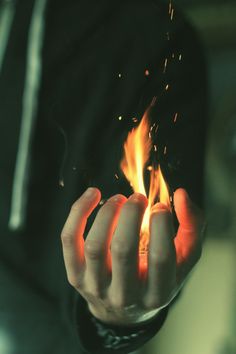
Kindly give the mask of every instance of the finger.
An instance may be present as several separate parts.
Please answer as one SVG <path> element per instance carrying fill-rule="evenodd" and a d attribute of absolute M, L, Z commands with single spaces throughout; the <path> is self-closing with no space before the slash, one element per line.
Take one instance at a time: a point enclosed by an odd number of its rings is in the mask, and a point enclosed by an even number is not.
<path fill-rule="evenodd" d="M 112 239 L 111 245 L 112 265 L 112 272 L 111 293 L 117 305 L 121 306 L 125 303 L 129 303 L 129 297 L 131 299 L 136 290 L 138 275 L 138 255 L 140 232 L 144 212 L 147 206 L 147 198 L 141 194 L 134 193 L 123 206 L 116 230 Z"/>
<path fill-rule="evenodd" d="M 111 267 L 109 263 L 108 254 L 108 250 L 111 240 L 113 234 L 116 227 L 118 218 L 122 206 L 125 202 L 127 198 L 122 195 L 116 195 L 109 199 L 105 204 L 99 211 L 93 224 L 89 232 L 84 245 L 86 266 L 85 277 L 85 283 L 89 285 L 90 291 L 94 293 L 94 289 L 97 291 L 102 288 L 104 284 L 108 279 L 108 269 Z"/>
<path fill-rule="evenodd" d="M 101 195 L 100 191 L 95 188 L 88 188 L 84 194 L 74 203 L 62 231 L 61 236 L 63 248 L 63 255 L 68 279 L 71 285 L 76 286 L 78 282 L 78 272 L 82 269 L 84 262 L 84 242 L 83 235 L 88 217 L 99 202 Z"/>
<path fill-rule="evenodd" d="M 176 285 L 176 258 L 174 242 L 174 232 L 172 215 L 164 204 L 157 203 L 152 210 L 150 221 L 150 238 L 148 258 L 147 290 L 145 297 L 145 305 L 150 309 L 157 309 L 167 303 L 175 289 Z"/>
<path fill-rule="evenodd" d="M 174 194 L 174 202 L 176 214 L 179 222 L 179 226 L 175 240 L 176 252 L 177 256 L 178 276 L 179 282 L 183 281 L 186 276 L 201 256 L 201 247 L 203 236 L 203 231 L 205 223 L 202 211 L 191 201 L 187 193 L 184 189 L 178 189 Z"/>

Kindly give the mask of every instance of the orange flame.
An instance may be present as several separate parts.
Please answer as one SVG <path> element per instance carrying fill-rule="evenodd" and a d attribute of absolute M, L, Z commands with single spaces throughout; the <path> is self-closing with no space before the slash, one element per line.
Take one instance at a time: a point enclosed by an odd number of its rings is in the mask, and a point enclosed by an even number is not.
<path fill-rule="evenodd" d="M 148 198 L 148 205 L 144 215 L 141 230 L 139 252 L 141 254 L 146 254 L 148 250 L 149 238 L 149 223 L 152 206 L 158 201 L 165 204 L 170 210 L 170 202 L 168 188 L 161 171 L 160 165 L 157 169 L 153 165 L 146 168 L 146 165 L 150 157 L 150 153 L 152 148 L 152 142 L 150 132 L 150 127 L 148 115 L 149 109 L 147 109 L 140 123 L 137 128 L 133 128 L 129 134 L 124 144 L 124 156 L 121 162 L 120 166 L 125 176 L 129 182 L 134 192 L 142 193 L 144 195 Z M 147 196 L 144 180 L 144 172 L 147 168 L 150 172 L 149 192 Z"/>

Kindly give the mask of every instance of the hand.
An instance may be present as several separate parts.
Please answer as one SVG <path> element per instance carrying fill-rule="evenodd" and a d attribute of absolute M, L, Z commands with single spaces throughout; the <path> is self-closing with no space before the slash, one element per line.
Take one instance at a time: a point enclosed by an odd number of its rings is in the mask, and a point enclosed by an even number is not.
<path fill-rule="evenodd" d="M 100 209 L 85 241 L 83 237 L 87 219 L 99 202 L 101 197 L 100 191 L 95 188 L 89 188 L 73 205 L 70 213 L 62 231 L 63 254 L 69 283 L 85 298 L 93 315 L 104 322 L 120 325 L 131 325 L 147 320 L 168 304 L 178 291 L 186 277 L 201 255 L 201 247 L 204 222 L 201 212 L 191 201 L 184 189 L 178 189 L 174 195 L 174 203 L 179 225 L 176 238 L 173 227 L 172 215 L 165 205 L 158 203 L 153 207 L 150 220 L 150 241 L 148 259 L 148 265 L 145 276 L 140 277 L 139 266 L 139 237 L 142 220 L 147 204 L 147 198 L 141 194 L 136 193 L 127 198 L 122 195 L 116 195 L 109 199 Z"/>

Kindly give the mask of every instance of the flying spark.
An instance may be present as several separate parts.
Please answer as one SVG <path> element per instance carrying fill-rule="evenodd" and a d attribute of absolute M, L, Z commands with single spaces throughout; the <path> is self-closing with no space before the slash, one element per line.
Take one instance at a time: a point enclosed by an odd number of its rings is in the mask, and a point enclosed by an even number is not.
<path fill-rule="evenodd" d="M 108 199 L 101 199 L 101 202 L 100 200 L 99 205 L 104 205 L 107 200 Z"/>
<path fill-rule="evenodd" d="M 166 57 L 164 64 L 164 68 L 163 73 L 167 72 L 166 71 L 168 60 Z"/>
<path fill-rule="evenodd" d="M 151 103 L 151 107 L 155 106 L 155 105 L 157 98 L 155 95 L 152 99 Z"/>
<path fill-rule="evenodd" d="M 59 185 L 60 187 L 64 187 L 64 180 L 62 179 L 59 180 Z"/>

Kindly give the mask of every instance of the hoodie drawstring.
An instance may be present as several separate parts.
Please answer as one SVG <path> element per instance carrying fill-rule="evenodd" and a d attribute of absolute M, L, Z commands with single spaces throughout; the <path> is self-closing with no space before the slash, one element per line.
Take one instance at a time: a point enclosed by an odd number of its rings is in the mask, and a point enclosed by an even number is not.
<path fill-rule="evenodd" d="M 1 70 L 3 61 L 8 41 L 10 33 L 12 22 L 14 17 L 15 9 L 15 5 L 14 3 L 9 1 L 8 2 L 4 1 L 6 2 L 0 3 L 0 54 L 0 72 Z"/>
<path fill-rule="evenodd" d="M 12 230 L 16 230 L 22 227 L 25 221 L 28 193 L 29 168 L 31 147 L 33 138 L 38 105 L 38 97 L 41 79 L 42 67 L 42 51 L 44 32 L 44 13 L 47 0 L 35 0 L 29 29 L 26 65 L 26 75 L 22 101 L 22 117 L 20 130 L 19 141 L 14 174 L 9 223 L 9 228 Z"/>

